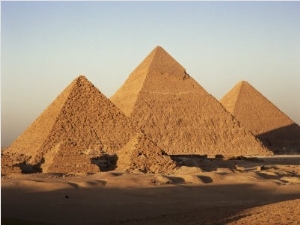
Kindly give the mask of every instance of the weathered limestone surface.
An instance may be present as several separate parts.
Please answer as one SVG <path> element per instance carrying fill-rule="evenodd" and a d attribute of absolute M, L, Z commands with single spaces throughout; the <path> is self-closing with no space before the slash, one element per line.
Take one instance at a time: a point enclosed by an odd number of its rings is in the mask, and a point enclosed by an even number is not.
<path fill-rule="evenodd" d="M 54 168 L 61 168 L 63 165 L 56 165 L 46 162 L 54 158 L 54 162 L 60 163 L 65 160 L 71 160 L 72 156 L 74 159 L 78 156 L 83 163 L 87 160 L 81 155 L 86 155 L 93 158 L 103 152 L 114 153 L 127 143 L 135 130 L 130 121 L 124 114 L 91 83 L 83 76 L 78 76 L 45 110 L 12 144 L 6 151 L 6 155 L 16 164 L 24 162 L 29 165 L 46 164 L 52 165 L 50 167 L 43 165 L 40 166 L 46 168 L 50 171 L 54 171 Z M 63 147 L 58 155 L 55 154 L 55 149 L 60 148 L 59 145 L 66 145 L 70 147 Z M 85 166 L 80 169 L 76 168 L 76 171 L 87 171 Z M 71 157 L 70 150 L 74 150 Z M 60 161 L 58 157 L 65 159 Z"/>
<path fill-rule="evenodd" d="M 150 140 L 142 133 L 138 133 L 133 136 L 130 140 L 118 153 L 118 158 L 117 165 L 118 169 L 122 169 L 132 173 L 137 171 L 147 173 L 152 173 L 167 174 L 172 172 L 176 167 L 176 165 L 170 157 L 154 143 Z"/>
<path fill-rule="evenodd" d="M 244 126 L 248 129 L 268 147 L 276 153 L 300 153 L 300 127 L 270 101 L 246 81 L 242 81 L 237 84 L 220 100 L 224 107 L 236 117 L 240 122 Z"/>
<path fill-rule="evenodd" d="M 272 154 L 267 148 L 246 129 L 212 96 L 191 77 L 186 72 L 184 68 L 161 47 L 156 47 L 135 70 L 131 73 L 126 81 L 110 99 L 128 116 L 132 119 L 134 125 L 141 129 L 149 139 L 153 140 L 158 146 L 169 154 L 205 154 L 209 156 L 215 156 L 216 154 L 229 155 L 242 155 L 246 156 L 257 155 L 268 155 Z"/>
<path fill-rule="evenodd" d="M 46 157 L 46 163 L 42 166 L 43 172 L 52 173 L 96 173 L 101 171 L 97 165 L 91 163 L 91 159 L 90 155 L 84 154 L 84 151 L 79 146 L 75 146 L 71 143 L 64 143 L 54 148 L 54 152 L 50 156 Z"/>

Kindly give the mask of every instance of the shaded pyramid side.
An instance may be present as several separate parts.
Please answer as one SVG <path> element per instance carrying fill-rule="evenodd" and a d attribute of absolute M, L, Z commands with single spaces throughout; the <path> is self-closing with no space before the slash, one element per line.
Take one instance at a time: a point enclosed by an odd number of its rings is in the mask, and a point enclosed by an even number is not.
<path fill-rule="evenodd" d="M 130 115 L 133 109 L 136 100 L 140 90 L 142 87 L 147 74 L 149 69 L 149 65 L 151 64 L 155 50 L 150 53 L 136 69 L 130 74 L 130 78 L 124 83 L 124 85 L 120 87 L 117 91 L 118 94 L 110 98 L 112 102 L 117 103 L 117 106 L 128 116 Z M 124 98 L 125 95 L 122 93 L 126 93 L 126 97 Z"/>
<path fill-rule="evenodd" d="M 133 131 L 135 130 L 131 124 L 129 119 L 113 104 L 91 83 L 84 77 L 84 76 L 80 76 L 71 83 L 71 84 L 66 90 L 61 93 L 67 95 L 62 103 L 58 104 L 58 102 L 61 98 L 60 94 L 54 101 L 33 124 L 20 138 L 18 142 L 12 144 L 8 150 L 10 154 L 14 153 L 23 154 L 30 157 L 26 161 L 30 164 L 34 165 L 43 161 L 46 154 L 54 148 L 60 143 L 68 143 L 75 147 L 77 154 L 91 154 L 87 152 L 93 152 L 94 155 L 104 151 L 110 153 L 115 152 L 127 143 Z M 39 136 L 40 132 L 43 133 L 41 127 L 49 121 L 49 125 L 48 132 Z M 38 138 L 40 141 L 39 145 L 33 146 L 30 145 L 34 138 Z M 54 107 L 60 105 L 59 109 Z M 69 90 L 70 86 L 72 87 L 70 91 L 65 91 Z M 55 115 L 52 111 L 56 111 Z M 45 117 L 48 120 L 45 122 Z M 25 142 L 30 139 L 30 142 Z"/>
<path fill-rule="evenodd" d="M 164 51 L 158 51 L 148 68 L 152 68 L 145 74 L 141 74 L 145 78 L 136 100 L 132 111 L 129 115 L 133 121 L 134 125 L 141 129 L 149 139 L 153 140 L 160 148 L 165 150 L 169 154 L 202 154 L 212 156 L 217 154 L 230 155 L 268 155 L 273 154 L 261 145 L 263 144 L 255 138 L 250 132 L 240 125 L 238 121 L 212 96 L 191 77 L 186 73 L 185 69 Z M 125 99 L 130 96 L 125 92 L 117 92 L 111 99 L 119 108 L 123 110 L 127 107 L 126 102 L 121 105 L 113 99 Z M 131 76 L 125 83 L 128 89 L 135 89 L 134 84 L 130 84 Z M 177 65 L 175 71 L 169 65 Z"/>
<path fill-rule="evenodd" d="M 154 143 L 150 140 L 142 133 L 138 133 L 132 137 L 129 141 L 118 153 L 118 158 L 117 165 L 118 169 L 122 169 L 128 172 L 135 172 L 137 171 L 147 173 L 154 173 L 167 174 L 173 172 L 176 167 L 176 165 L 169 156 Z"/>
<path fill-rule="evenodd" d="M 246 81 L 241 81 L 232 88 L 220 101 L 228 111 L 230 111 L 240 122 L 244 126 L 260 139 L 267 147 L 278 153 L 287 153 L 286 151 L 288 147 L 291 151 L 300 151 L 300 127 L 270 101 Z"/>
<path fill-rule="evenodd" d="M 220 101 L 221 103 L 226 109 L 228 111 L 232 114 L 234 115 L 235 113 L 235 107 L 238 100 L 239 95 L 241 90 L 241 88 L 243 84 L 243 82 L 240 82 L 232 88 Z"/>

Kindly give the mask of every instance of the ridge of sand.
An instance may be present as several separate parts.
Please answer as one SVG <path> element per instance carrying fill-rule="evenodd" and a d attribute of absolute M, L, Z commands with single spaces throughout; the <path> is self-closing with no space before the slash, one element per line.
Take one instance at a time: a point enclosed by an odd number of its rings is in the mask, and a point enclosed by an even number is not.
<path fill-rule="evenodd" d="M 156 47 L 146 58 L 129 76 L 122 87 L 110 98 L 117 106 L 131 118 L 135 126 L 141 129 L 147 137 L 154 141 L 158 146 L 169 154 L 206 154 L 210 156 L 215 156 L 216 154 L 231 155 L 268 155 L 273 154 L 263 146 L 250 132 L 240 125 L 238 121 L 212 96 L 191 77 L 188 75 L 183 67 L 161 47 Z M 144 81 L 138 85 L 134 82 L 139 79 Z"/>
<path fill-rule="evenodd" d="M 107 98 L 89 81 L 83 76 L 78 76 L 45 110 L 12 144 L 5 152 L 14 162 L 9 164 L 16 164 L 25 162 L 31 165 L 41 165 L 45 159 L 52 159 L 57 151 L 57 145 L 61 144 L 64 145 L 73 146 L 74 150 L 71 154 L 70 149 L 67 151 L 60 151 L 65 153 L 59 155 L 72 154 L 75 158 L 82 154 L 93 156 L 98 155 L 102 152 L 113 153 L 127 143 L 134 130 L 130 120 Z M 86 159 L 82 158 L 82 163 L 87 163 Z M 59 165 L 63 171 L 63 165 Z M 7 163 L 3 160 L 3 164 Z"/>
<path fill-rule="evenodd" d="M 300 127 L 270 101 L 251 85 L 246 81 L 241 81 L 234 86 L 220 101 L 227 110 L 232 113 L 232 115 L 238 119 L 242 125 L 248 129 L 269 148 L 275 151 L 280 151 L 284 148 L 297 148 L 300 153 Z"/>

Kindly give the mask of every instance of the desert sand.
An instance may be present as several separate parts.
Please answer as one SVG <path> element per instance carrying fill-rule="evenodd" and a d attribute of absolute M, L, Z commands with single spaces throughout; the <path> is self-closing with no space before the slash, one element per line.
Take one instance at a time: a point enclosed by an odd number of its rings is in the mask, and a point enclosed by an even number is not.
<path fill-rule="evenodd" d="M 170 174 L 163 174 L 127 173 L 118 169 L 111 171 L 89 174 L 61 174 L 45 173 L 23 174 L 11 174 L 2 177 L 2 224 L 300 224 L 300 211 L 300 156 L 276 156 L 260 158 L 210 159 L 190 156 L 173 158 L 180 166 Z"/>

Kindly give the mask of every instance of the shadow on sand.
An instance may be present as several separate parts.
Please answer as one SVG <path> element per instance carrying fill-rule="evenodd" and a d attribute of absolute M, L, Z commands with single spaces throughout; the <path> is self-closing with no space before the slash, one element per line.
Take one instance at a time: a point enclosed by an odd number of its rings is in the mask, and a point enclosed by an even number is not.
<path fill-rule="evenodd" d="M 147 188 L 83 188 L 73 187 L 52 191 L 36 192 L 18 187 L 2 188 L 2 224 L 21 224 L 62 224 L 66 225 L 87 224 L 159 224 L 164 220 L 168 224 L 224 224 L 228 222 L 236 221 L 243 217 L 242 211 L 249 208 L 279 202 L 286 200 L 300 199 L 300 191 L 285 192 L 287 191 L 278 192 L 277 188 L 264 188 L 250 184 L 235 184 L 233 185 L 202 185 L 198 186 L 178 185 L 168 185 L 163 187 Z M 8 223 L 15 220 L 20 223 Z M 34 223 L 31 221 L 39 221 Z"/>

